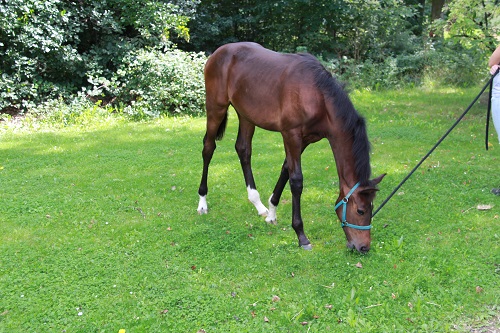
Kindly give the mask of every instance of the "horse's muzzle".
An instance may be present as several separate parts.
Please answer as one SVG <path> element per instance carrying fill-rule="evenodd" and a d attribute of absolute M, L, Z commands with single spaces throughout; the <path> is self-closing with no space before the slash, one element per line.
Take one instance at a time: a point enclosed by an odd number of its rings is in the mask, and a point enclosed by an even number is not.
<path fill-rule="evenodd" d="M 370 249 L 370 244 L 355 244 L 352 242 L 347 242 L 347 246 L 349 249 L 356 250 L 360 253 L 363 254 L 367 253 Z"/>

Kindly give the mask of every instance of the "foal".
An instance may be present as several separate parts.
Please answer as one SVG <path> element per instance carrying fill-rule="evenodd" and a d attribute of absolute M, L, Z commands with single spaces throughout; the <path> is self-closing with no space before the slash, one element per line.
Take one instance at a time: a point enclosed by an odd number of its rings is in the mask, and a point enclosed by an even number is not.
<path fill-rule="evenodd" d="M 304 232 L 300 206 L 300 200 L 303 187 L 303 177 L 301 167 L 301 154 L 308 145 L 325 138 L 329 141 L 336 163 L 340 187 L 335 209 L 347 238 L 347 246 L 363 253 L 370 249 L 370 234 L 372 210 L 377 185 L 385 175 L 369 180 L 371 170 L 369 156 L 370 146 L 367 135 L 365 121 L 356 111 L 347 95 L 328 71 L 310 54 L 283 54 L 270 51 L 255 43 L 235 43 L 222 46 L 209 57 L 205 67 L 207 125 L 203 150 L 203 169 L 199 192 L 198 214 L 208 213 L 206 197 L 208 192 L 207 180 L 209 165 L 216 146 L 215 141 L 222 139 L 227 122 L 227 112 L 229 105 L 233 106 L 239 118 L 239 129 L 235 147 L 242 167 L 249 199 L 256 207 L 258 214 L 266 216 L 266 222 L 276 223 L 276 210 L 285 185 L 289 181 L 292 194 L 292 226 L 298 237 L 299 245 L 305 249 L 312 249 L 311 244 Z M 269 211 L 262 202 L 256 187 L 251 167 L 252 140 L 256 126 L 267 130 L 280 132 L 283 138 L 286 157 L 280 175 L 269 202 Z"/>

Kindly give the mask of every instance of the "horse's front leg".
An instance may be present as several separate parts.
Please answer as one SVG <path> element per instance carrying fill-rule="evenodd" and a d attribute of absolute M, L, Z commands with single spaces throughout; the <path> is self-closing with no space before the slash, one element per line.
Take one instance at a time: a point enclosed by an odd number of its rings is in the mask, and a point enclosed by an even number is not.
<path fill-rule="evenodd" d="M 292 226 L 297 235 L 299 243 L 299 246 L 306 250 L 311 250 L 312 248 L 311 244 L 304 232 L 303 221 L 301 215 L 301 196 L 303 188 L 303 176 L 301 168 L 301 154 L 304 149 L 296 148 L 301 146 L 301 143 L 293 142 L 289 145 L 285 139 L 285 147 L 287 154 L 288 169 L 290 186 L 292 194 Z"/>
<path fill-rule="evenodd" d="M 301 197 L 303 186 L 303 178 L 301 170 L 299 165 L 298 170 L 290 171 L 290 186 L 292 194 L 292 226 L 296 233 L 298 238 L 299 244 L 303 249 L 307 250 L 311 250 L 312 248 L 311 244 L 304 232 L 303 221 L 301 215 Z"/>
<path fill-rule="evenodd" d="M 287 182 L 288 182 L 289 178 L 288 163 L 285 157 L 281 170 L 279 178 L 276 184 L 272 194 L 269 200 L 269 212 L 267 217 L 266 222 L 274 224 L 277 224 L 277 207 L 280 201 L 280 199 Z M 308 145 L 307 143 L 303 143 L 302 153 Z"/>

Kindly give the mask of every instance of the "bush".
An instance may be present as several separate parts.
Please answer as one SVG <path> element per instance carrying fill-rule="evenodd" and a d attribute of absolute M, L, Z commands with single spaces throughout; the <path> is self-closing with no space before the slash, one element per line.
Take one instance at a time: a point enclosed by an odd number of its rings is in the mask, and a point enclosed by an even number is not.
<path fill-rule="evenodd" d="M 357 63 L 350 59 L 345 59 L 341 62 L 336 61 L 327 63 L 327 67 L 338 76 L 341 81 L 347 82 L 352 89 L 359 89 L 363 88 L 374 89 L 412 87 L 426 85 L 438 85 L 464 87 L 474 86 L 487 76 L 485 68 L 485 55 L 480 52 L 465 48 L 457 44 L 445 44 L 437 43 L 424 50 L 418 50 L 413 53 L 387 57 L 379 63 L 369 59 L 361 63 Z"/>
<path fill-rule="evenodd" d="M 173 114 L 196 114 L 204 112 L 204 83 L 203 70 L 206 58 L 202 53 L 189 53 L 178 50 L 168 50 L 164 52 L 153 48 L 153 50 L 145 50 L 131 51 L 124 59 L 110 80 L 103 77 L 92 77 L 88 80 L 93 84 L 93 88 L 88 92 L 91 96 L 112 98 L 114 104 L 122 105 L 125 112 L 135 117 L 150 116 L 157 116 L 168 113 Z"/>
<path fill-rule="evenodd" d="M 0 112 L 10 109 L 25 111 L 48 100 L 61 97 L 67 99 L 79 92 L 81 88 L 89 85 L 88 77 L 102 77 L 111 80 L 128 55 L 135 50 L 169 45 L 170 32 L 173 32 L 181 38 L 190 38 L 186 27 L 188 19 L 177 6 L 168 1 L 152 0 L 145 2 L 130 0 L 120 0 L 104 1 L 99 0 L 79 1 L 47 0 L 10 0 L 0 2 L 0 93 Z"/>
<path fill-rule="evenodd" d="M 330 63 L 326 66 L 338 76 L 339 80 L 348 83 L 350 89 L 380 89 L 397 88 L 420 85 L 424 67 L 421 55 L 416 54 L 385 58 L 382 62 L 376 62 L 370 59 L 358 64 L 345 58 L 341 64 L 337 63 Z"/>
<path fill-rule="evenodd" d="M 489 75 L 487 69 L 487 56 L 480 52 L 475 52 L 470 49 L 466 49 L 457 44 L 450 44 L 439 47 L 434 51 L 426 53 L 426 59 L 425 68 L 423 72 L 423 83 L 433 85 L 448 85 L 462 87 L 468 87 L 478 83 Z"/>
<path fill-rule="evenodd" d="M 83 66 L 82 59 L 78 54 L 74 40 L 78 33 L 80 24 L 74 12 L 69 10 L 63 2 L 56 0 L 43 1 L 27 0 L 10 0 L 0 5 L 0 57 L 2 61 L 0 65 L 0 110 L 8 107 L 24 110 L 37 104 L 47 98 L 52 98 L 60 96 L 67 96 L 75 92 L 75 83 L 82 79 L 81 70 Z"/>

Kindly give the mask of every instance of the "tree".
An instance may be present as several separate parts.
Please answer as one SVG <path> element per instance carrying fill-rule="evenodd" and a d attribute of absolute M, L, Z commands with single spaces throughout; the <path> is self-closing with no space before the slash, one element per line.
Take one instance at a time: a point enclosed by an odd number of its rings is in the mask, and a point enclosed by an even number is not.
<path fill-rule="evenodd" d="M 477 52 L 489 53 L 496 47 L 498 43 L 497 39 L 500 34 L 500 0 L 451 0 L 444 12 L 443 18 L 434 22 L 437 28 L 436 31 L 442 31 L 448 35 L 449 40 L 459 43 L 465 47 L 479 51 Z"/>
<path fill-rule="evenodd" d="M 393 46 L 398 39 L 408 39 L 409 19 L 417 14 L 418 3 L 407 4 L 400 0 L 372 0 L 368 1 L 350 0 L 283 0 L 272 2 L 260 0 L 248 0 L 237 2 L 227 0 L 201 0 L 197 13 L 189 23 L 191 38 L 191 44 L 179 43 L 182 48 L 190 50 L 214 50 L 219 46 L 228 42 L 241 41 L 245 40 L 258 42 L 274 50 L 292 52 L 299 50 L 307 50 L 317 55 L 365 59 L 371 55 L 383 56 L 389 53 L 397 53 L 399 48 Z"/>
<path fill-rule="evenodd" d="M 433 21 L 441 18 L 442 12 L 443 7 L 445 3 L 445 0 L 432 0 L 431 3 L 431 21 Z"/>

